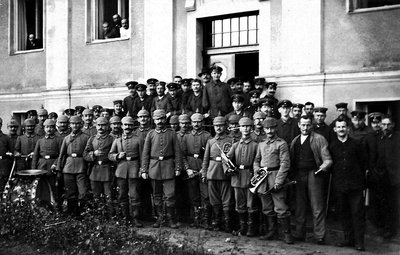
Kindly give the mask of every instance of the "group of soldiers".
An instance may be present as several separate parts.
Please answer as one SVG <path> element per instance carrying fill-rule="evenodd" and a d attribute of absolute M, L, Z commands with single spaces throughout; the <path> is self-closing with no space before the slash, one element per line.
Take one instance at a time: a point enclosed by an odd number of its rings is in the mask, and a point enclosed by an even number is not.
<path fill-rule="evenodd" d="M 178 76 L 169 84 L 152 78 L 145 85 L 134 81 L 126 83 L 130 93 L 124 100 L 114 100 L 114 109 L 106 109 L 98 105 L 88 108 L 66 109 L 63 114 L 49 113 L 45 109 L 31 110 L 22 127 L 13 118 L 7 125 L 9 135 L 0 133 L 0 189 L 3 190 L 11 170 L 12 157 L 17 159 L 16 170 L 34 168 L 48 171 L 43 177 L 56 195 L 56 208 L 61 211 L 63 202 L 67 201 L 67 213 L 78 216 L 90 200 L 103 201 L 110 216 L 119 215 L 136 227 L 142 227 L 141 218 L 156 216 L 153 227 L 159 227 L 166 222 L 171 229 L 179 227 L 179 222 L 187 220 L 191 226 L 249 236 L 260 235 L 260 239 L 269 240 L 277 238 L 278 221 L 284 233 L 284 241 L 289 244 L 306 239 L 306 214 L 310 207 L 312 213 L 314 238 L 318 244 L 325 244 L 327 209 L 330 197 L 334 197 L 344 230 L 344 239 L 338 246 L 351 246 L 364 251 L 365 215 L 365 198 L 370 196 L 376 223 L 382 228 L 385 237 L 394 236 L 398 224 L 400 169 L 397 154 L 400 144 L 400 139 L 391 117 L 380 113 L 369 113 L 369 126 L 366 126 L 366 112 L 354 111 L 348 116 L 347 103 L 336 103 L 337 118 L 328 126 L 325 122 L 327 108 L 314 106 L 312 102 L 301 104 L 275 98 L 277 84 L 258 77 L 254 81 L 230 79 L 229 84 L 220 81 L 222 68 L 214 66 L 199 73 L 199 79 L 183 79 Z M 49 206 L 49 190 L 42 188 L 37 196 L 44 206 Z M 291 233 L 291 218 L 295 219 L 295 233 Z M 21 156 L 32 160 L 21 160 Z"/>

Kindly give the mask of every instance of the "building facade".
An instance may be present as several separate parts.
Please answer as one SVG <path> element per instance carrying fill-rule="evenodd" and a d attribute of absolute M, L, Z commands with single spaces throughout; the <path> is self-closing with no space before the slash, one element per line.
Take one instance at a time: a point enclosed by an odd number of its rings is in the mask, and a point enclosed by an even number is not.
<path fill-rule="evenodd" d="M 400 39 L 400 5 L 398 1 L 350 0 L 185 0 L 3 0 L 0 6 L 0 66 L 0 115 L 6 123 L 14 115 L 19 121 L 23 120 L 25 111 L 43 106 L 50 111 L 60 112 L 64 109 L 78 105 L 89 106 L 96 104 L 111 107 L 113 100 L 122 98 L 128 94 L 124 83 L 130 80 L 144 81 L 151 76 L 167 82 L 175 75 L 194 78 L 204 65 L 216 64 L 224 67 L 223 80 L 235 76 L 249 77 L 260 76 L 279 84 L 277 97 L 302 103 L 309 101 L 328 107 L 328 121 L 335 118 L 335 102 L 349 102 L 349 110 L 379 111 L 392 114 L 396 120 L 400 120 Z M 104 21 L 111 21 L 113 15 L 118 14 L 129 21 L 130 33 L 126 38 L 103 39 L 102 26 Z M 31 33 L 36 39 L 36 47 L 30 48 L 28 38 Z"/>

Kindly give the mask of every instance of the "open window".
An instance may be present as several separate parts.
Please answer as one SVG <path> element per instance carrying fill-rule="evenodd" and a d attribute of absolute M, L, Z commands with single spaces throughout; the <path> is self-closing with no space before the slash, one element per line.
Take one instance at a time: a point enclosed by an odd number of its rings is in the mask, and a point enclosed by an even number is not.
<path fill-rule="evenodd" d="M 349 12 L 365 12 L 379 10 L 389 9 L 396 8 L 400 8 L 400 0 L 348 0 L 348 8 Z"/>
<path fill-rule="evenodd" d="M 127 19 L 129 28 L 130 30 L 129 13 L 129 0 L 87 0 L 87 42 L 105 39 L 116 39 L 121 38 L 121 33 L 124 28 L 121 28 L 121 19 Z M 114 30 L 111 36 L 105 36 L 104 29 L 105 23 L 107 23 L 109 31 Z M 113 18 L 114 14 L 119 16 L 119 21 L 115 22 Z"/>
<path fill-rule="evenodd" d="M 43 49 L 43 41 L 44 43 L 43 34 L 43 17 L 44 13 L 43 8 L 44 4 L 44 0 L 10 0 L 10 15 L 11 19 L 10 20 L 11 50 L 12 53 L 23 51 L 29 51 L 34 50 Z"/>

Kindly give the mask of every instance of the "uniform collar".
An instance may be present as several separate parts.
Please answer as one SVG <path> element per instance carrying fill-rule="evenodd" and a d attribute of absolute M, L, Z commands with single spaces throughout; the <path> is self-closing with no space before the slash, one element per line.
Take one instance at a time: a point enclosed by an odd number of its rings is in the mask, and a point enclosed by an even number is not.
<path fill-rule="evenodd" d="M 45 135 L 45 138 L 48 139 L 54 139 L 55 137 L 54 133 L 53 135 Z"/>
<path fill-rule="evenodd" d="M 26 135 L 25 133 L 26 137 L 31 138 L 35 136 L 35 133 L 30 134 L 26 133 Z"/>
<path fill-rule="evenodd" d="M 201 135 L 203 132 L 203 130 L 197 131 L 193 130 L 191 131 L 192 135 Z"/>
<path fill-rule="evenodd" d="M 222 135 L 216 135 L 215 138 L 217 140 L 221 140 L 225 138 L 227 136 L 224 134 Z"/>
<path fill-rule="evenodd" d="M 83 132 L 80 130 L 79 129 L 78 133 L 75 134 L 72 132 L 69 134 L 73 137 L 78 136 Z"/>
<path fill-rule="evenodd" d="M 167 130 L 167 128 L 166 128 L 162 130 L 159 130 L 155 129 L 155 132 L 160 133 L 165 133 Z"/>
<path fill-rule="evenodd" d="M 254 132 L 253 133 L 257 135 L 257 136 L 265 134 L 265 133 L 264 129 L 260 129 L 260 131 L 257 131 L 256 129 L 252 131 Z"/>
<path fill-rule="evenodd" d="M 130 139 L 133 135 L 133 133 L 131 133 L 127 135 L 126 134 L 122 134 L 122 139 L 127 140 L 125 139 Z"/>
<path fill-rule="evenodd" d="M 147 131 L 151 128 L 149 127 L 143 127 L 145 128 L 142 127 L 137 128 L 140 130 L 138 131 Z"/>
<path fill-rule="evenodd" d="M 100 134 L 96 134 L 96 139 L 104 139 L 108 136 L 107 133 L 102 135 Z"/>
<path fill-rule="evenodd" d="M 269 138 L 267 137 L 265 141 L 266 141 L 267 144 L 270 143 L 276 142 L 275 141 L 279 138 L 275 135 L 273 138 Z"/>
<path fill-rule="evenodd" d="M 241 145 L 242 144 L 245 143 L 247 144 L 251 142 L 252 140 L 250 136 L 249 136 L 245 138 L 242 137 L 240 140 Z"/>

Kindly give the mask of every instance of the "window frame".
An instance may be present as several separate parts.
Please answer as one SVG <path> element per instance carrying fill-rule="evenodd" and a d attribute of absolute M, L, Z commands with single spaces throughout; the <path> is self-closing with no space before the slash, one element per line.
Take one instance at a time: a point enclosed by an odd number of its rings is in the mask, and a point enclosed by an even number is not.
<path fill-rule="evenodd" d="M 347 0 L 347 11 L 349 14 L 353 14 L 371 12 L 383 11 L 387 10 L 398 9 L 400 8 L 400 4 L 387 5 L 383 6 L 375 7 L 367 7 L 363 8 L 357 7 L 358 1 L 361 1 L 359 0 Z"/>

